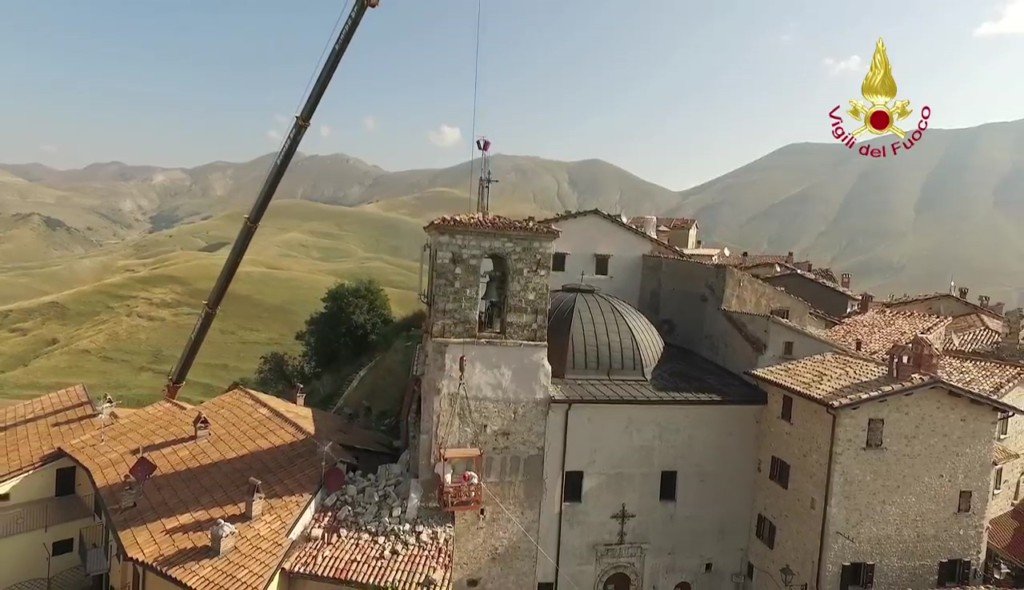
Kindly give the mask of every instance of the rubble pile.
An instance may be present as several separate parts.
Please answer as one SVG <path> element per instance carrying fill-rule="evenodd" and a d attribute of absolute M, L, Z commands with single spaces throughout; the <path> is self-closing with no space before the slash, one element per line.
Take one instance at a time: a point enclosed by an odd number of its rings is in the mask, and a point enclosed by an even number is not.
<path fill-rule="evenodd" d="M 317 518 L 309 530 L 310 540 L 323 540 L 330 544 L 334 538 L 352 537 L 376 543 L 380 549 L 380 555 L 402 555 L 414 549 L 438 549 L 450 543 L 454 532 L 451 519 L 434 510 L 420 512 L 420 507 L 423 494 L 418 482 L 408 476 L 408 453 L 404 453 L 397 463 L 381 465 L 375 474 L 352 473 L 348 475 L 346 485 L 325 499 Z"/>

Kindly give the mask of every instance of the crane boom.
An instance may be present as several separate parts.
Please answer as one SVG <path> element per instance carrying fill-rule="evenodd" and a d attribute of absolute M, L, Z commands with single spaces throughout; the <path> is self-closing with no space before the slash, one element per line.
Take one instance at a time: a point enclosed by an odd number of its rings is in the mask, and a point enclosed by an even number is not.
<path fill-rule="evenodd" d="M 218 310 L 260 223 L 311 121 L 313 115 L 325 92 L 367 9 L 376 7 L 380 0 L 355 0 L 354 4 L 300 112 L 296 115 L 293 125 L 274 162 L 251 210 L 246 216 L 232 248 L 208 297 L 203 306 L 196 324 L 177 363 L 169 376 L 165 391 L 165 397 L 175 399 L 187 376 L 209 331 Z"/>

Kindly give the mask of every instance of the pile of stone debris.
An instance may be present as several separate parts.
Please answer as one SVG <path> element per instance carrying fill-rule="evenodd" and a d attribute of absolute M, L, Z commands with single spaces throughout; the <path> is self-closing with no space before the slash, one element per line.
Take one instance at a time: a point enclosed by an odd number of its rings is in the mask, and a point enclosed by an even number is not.
<path fill-rule="evenodd" d="M 328 496 L 309 530 L 310 540 L 323 540 L 330 544 L 333 539 L 355 537 L 364 541 L 374 541 L 384 554 L 400 555 L 415 548 L 425 548 L 449 545 L 453 534 L 453 527 L 450 516 L 432 508 L 422 509 L 423 492 L 421 486 L 408 473 L 408 454 L 406 451 L 397 463 L 381 465 L 375 474 L 349 473 L 344 487 Z"/>

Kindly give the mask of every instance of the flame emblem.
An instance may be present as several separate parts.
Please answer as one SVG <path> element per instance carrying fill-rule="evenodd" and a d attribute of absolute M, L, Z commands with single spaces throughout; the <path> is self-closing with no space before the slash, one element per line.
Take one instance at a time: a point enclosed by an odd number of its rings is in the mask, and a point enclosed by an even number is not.
<path fill-rule="evenodd" d="M 894 123 L 907 118 L 912 112 L 909 100 L 894 100 L 897 94 L 897 85 L 893 76 L 883 39 L 878 39 L 869 70 L 862 84 L 862 95 L 871 104 L 867 105 L 857 100 L 851 100 L 848 114 L 865 125 L 853 131 L 852 135 L 856 137 L 868 131 L 875 135 L 881 135 L 891 132 L 901 138 L 905 138 L 905 132 Z"/>

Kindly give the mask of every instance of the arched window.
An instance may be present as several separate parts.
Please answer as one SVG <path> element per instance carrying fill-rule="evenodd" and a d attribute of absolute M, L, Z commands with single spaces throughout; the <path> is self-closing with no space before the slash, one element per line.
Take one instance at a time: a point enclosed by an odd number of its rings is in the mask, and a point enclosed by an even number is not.
<path fill-rule="evenodd" d="M 674 588 L 674 590 L 692 590 L 692 585 L 688 582 L 679 582 Z"/>
<path fill-rule="evenodd" d="M 612 575 L 606 579 L 603 586 L 603 590 L 631 590 L 632 587 L 630 577 L 626 574 L 622 572 L 619 572 Z"/>
<path fill-rule="evenodd" d="M 505 332 L 505 312 L 506 308 L 508 276 L 508 266 L 504 258 L 498 255 L 489 255 L 481 260 L 480 285 L 479 291 L 480 297 L 478 312 L 478 335 L 501 334 Z"/>

